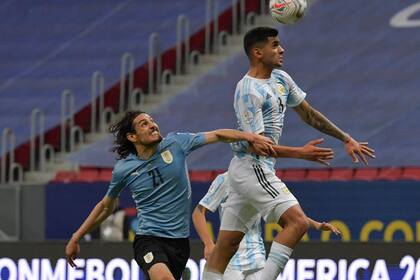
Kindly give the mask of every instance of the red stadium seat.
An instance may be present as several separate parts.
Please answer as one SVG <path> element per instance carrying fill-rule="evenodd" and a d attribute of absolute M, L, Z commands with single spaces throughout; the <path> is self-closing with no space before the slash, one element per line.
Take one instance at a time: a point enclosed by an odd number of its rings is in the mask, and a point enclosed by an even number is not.
<path fill-rule="evenodd" d="M 197 170 L 195 171 L 190 171 L 189 173 L 190 179 L 191 181 L 200 182 L 210 182 L 214 179 L 215 175 L 213 171 L 209 171 L 205 170 L 206 171 Z"/>
<path fill-rule="evenodd" d="M 358 168 L 360 169 L 356 169 L 353 178 L 355 180 L 360 180 L 369 181 L 376 180 L 379 172 L 378 173 L 378 168 Z"/>
<path fill-rule="evenodd" d="M 354 171 L 353 169 L 349 168 L 335 168 L 331 170 L 330 178 L 328 178 L 332 181 L 348 181 L 353 179 Z"/>
<path fill-rule="evenodd" d="M 99 171 L 99 175 L 98 180 L 100 181 L 107 182 L 111 181 L 112 175 L 112 169 L 106 168 L 101 168 Z"/>
<path fill-rule="evenodd" d="M 99 180 L 99 170 L 96 168 L 82 168 L 77 174 L 75 179 L 74 177 L 74 181 L 83 182 L 95 182 Z"/>
<path fill-rule="evenodd" d="M 278 178 L 283 179 L 283 170 L 281 169 L 276 169 L 275 173 Z"/>
<path fill-rule="evenodd" d="M 307 171 L 306 169 L 286 169 L 284 170 L 283 171 L 283 176 L 282 180 L 287 181 L 305 181 L 306 177 Z"/>
<path fill-rule="evenodd" d="M 401 180 L 420 180 L 420 167 L 405 167 L 401 175 Z"/>
<path fill-rule="evenodd" d="M 329 180 L 331 172 L 331 170 L 329 169 L 309 169 L 306 176 L 306 180 L 313 181 L 324 181 Z"/>
<path fill-rule="evenodd" d="M 61 171 L 57 172 L 54 179 L 53 178 L 53 183 L 54 181 L 57 182 L 68 183 L 73 181 L 76 176 L 76 172 L 72 171 Z"/>
<path fill-rule="evenodd" d="M 403 172 L 403 169 L 401 168 L 389 167 L 391 168 L 383 168 L 379 169 L 379 171 L 378 175 L 376 179 L 379 180 L 398 180 L 400 179 Z"/>

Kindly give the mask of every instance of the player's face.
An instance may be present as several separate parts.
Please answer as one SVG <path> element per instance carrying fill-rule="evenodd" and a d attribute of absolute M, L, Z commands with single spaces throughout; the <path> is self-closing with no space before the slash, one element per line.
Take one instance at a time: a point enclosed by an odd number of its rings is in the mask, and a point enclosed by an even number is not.
<path fill-rule="evenodd" d="M 131 134 L 129 140 L 135 143 L 143 145 L 150 145 L 158 143 L 162 140 L 162 137 L 158 126 L 150 115 L 144 113 L 139 115 L 134 119 L 133 123 L 133 127 L 135 130 L 135 134 Z"/>
<path fill-rule="evenodd" d="M 283 65 L 283 61 L 284 49 L 281 47 L 280 42 L 278 37 L 269 37 L 267 42 L 262 49 L 262 53 L 261 60 L 263 64 L 271 68 L 279 68 Z"/>

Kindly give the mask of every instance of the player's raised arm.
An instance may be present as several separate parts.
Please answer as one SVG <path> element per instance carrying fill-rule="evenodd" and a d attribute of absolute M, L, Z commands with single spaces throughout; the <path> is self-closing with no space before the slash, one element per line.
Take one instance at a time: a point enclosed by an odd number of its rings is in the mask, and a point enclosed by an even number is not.
<path fill-rule="evenodd" d="M 303 100 L 298 106 L 294 107 L 294 109 L 303 121 L 310 125 L 316 129 L 324 133 L 334 137 L 344 142 L 345 148 L 347 152 L 352 158 L 353 162 L 359 162 L 358 156 L 362 160 L 365 165 L 369 165 L 366 156 L 371 158 L 375 158 L 375 151 L 369 147 L 367 142 L 359 142 L 355 140 L 348 134 L 343 131 L 321 113 L 313 108 L 307 101 Z"/>
<path fill-rule="evenodd" d="M 105 196 L 101 201 L 97 203 L 88 216 L 76 232 L 72 236 L 70 240 L 69 240 L 65 249 L 65 253 L 67 258 L 68 263 L 73 267 L 77 267 L 74 262 L 80 250 L 78 242 L 85 234 L 90 232 L 98 226 L 107 218 L 111 215 L 118 203 L 118 198 L 112 198 Z"/>

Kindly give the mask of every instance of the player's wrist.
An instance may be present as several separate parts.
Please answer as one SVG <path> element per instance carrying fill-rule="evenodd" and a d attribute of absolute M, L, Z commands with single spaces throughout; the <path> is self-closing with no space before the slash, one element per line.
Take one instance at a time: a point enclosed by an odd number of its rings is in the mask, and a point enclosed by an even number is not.
<path fill-rule="evenodd" d="M 352 139 L 353 138 L 349 135 L 351 134 L 346 133 L 344 139 L 343 140 L 344 144 L 348 144 Z"/>

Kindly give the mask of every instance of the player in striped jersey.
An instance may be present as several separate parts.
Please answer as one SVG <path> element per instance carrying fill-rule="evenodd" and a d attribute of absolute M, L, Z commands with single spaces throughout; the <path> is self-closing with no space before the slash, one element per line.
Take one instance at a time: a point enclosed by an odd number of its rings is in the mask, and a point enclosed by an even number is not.
<path fill-rule="evenodd" d="M 266 261 L 266 257 L 264 243 L 261 234 L 261 216 L 257 215 L 256 219 L 242 240 L 236 253 L 232 258 L 223 276 L 223 280 L 259 280 Z M 206 217 L 206 211 L 215 212 L 218 208 L 220 217 L 222 217 L 223 211 L 223 204 L 228 197 L 229 191 L 229 187 L 227 179 L 227 172 L 217 176 L 212 183 L 207 193 L 201 200 L 193 212 L 193 224 L 198 234 L 205 245 L 204 254 L 206 260 L 214 249 L 214 243 L 208 231 Z M 328 223 L 320 223 L 309 218 L 308 219 L 310 227 L 318 230 L 331 231 L 337 235 L 342 233 L 335 227 Z"/>
<path fill-rule="evenodd" d="M 222 219 L 218 239 L 214 250 L 207 263 L 203 276 L 203 280 L 216 280 L 221 279 L 230 259 L 234 255 L 241 240 L 254 220 L 256 215 L 260 215 L 268 222 L 275 222 L 283 226 L 284 230 L 275 238 L 261 279 L 266 280 L 276 279 L 285 266 L 294 248 L 308 229 L 308 220 L 296 199 L 286 186 L 275 174 L 274 166 L 275 159 L 281 155 L 278 150 L 272 155 L 268 157 L 263 157 L 253 154 L 246 143 L 232 144 L 234 156 L 230 164 L 228 172 L 229 182 L 231 189 Z M 240 130 L 261 134 L 270 138 L 277 144 L 282 133 L 284 118 L 287 106 L 293 108 L 303 121 L 320 131 L 342 141 L 347 152 L 355 163 L 359 161 L 358 157 L 367 165 L 366 156 L 374 158 L 374 150 L 368 147 L 367 142 L 358 142 L 339 128 L 322 114 L 310 106 L 305 99 L 306 95 L 286 72 L 278 69 L 282 66 L 284 50 L 280 45 L 277 30 L 269 27 L 259 27 L 248 31 L 244 38 L 244 48 L 250 63 L 249 72 L 238 82 L 234 99 L 234 108 Z M 328 164 L 320 158 L 319 163 Z"/>

